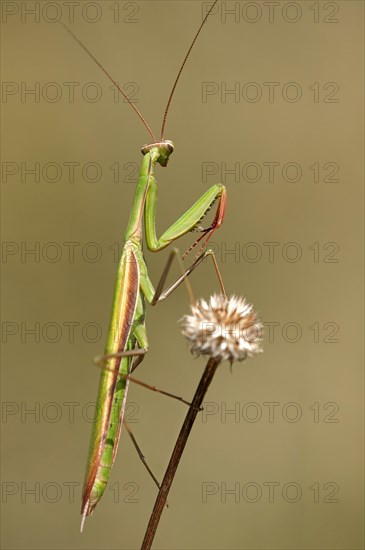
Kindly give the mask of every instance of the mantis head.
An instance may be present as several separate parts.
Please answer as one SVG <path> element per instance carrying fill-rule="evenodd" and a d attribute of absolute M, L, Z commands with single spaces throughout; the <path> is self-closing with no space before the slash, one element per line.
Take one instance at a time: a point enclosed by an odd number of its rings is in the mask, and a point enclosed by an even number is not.
<path fill-rule="evenodd" d="M 141 150 L 142 154 L 144 155 L 148 152 L 150 152 L 152 157 L 154 161 L 159 163 L 162 166 L 167 166 L 168 160 L 171 153 L 173 152 L 174 148 L 173 142 L 169 140 L 165 140 L 144 145 Z"/>

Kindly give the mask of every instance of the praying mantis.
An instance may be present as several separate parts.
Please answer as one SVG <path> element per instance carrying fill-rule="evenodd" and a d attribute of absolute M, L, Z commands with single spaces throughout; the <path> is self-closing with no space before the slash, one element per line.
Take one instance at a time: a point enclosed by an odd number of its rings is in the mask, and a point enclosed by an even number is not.
<path fill-rule="evenodd" d="M 180 68 L 168 100 L 163 119 L 160 140 L 156 138 L 143 116 L 115 81 L 89 50 L 68 27 L 64 26 L 67 31 L 112 82 L 135 112 L 152 138 L 152 142 L 142 147 L 143 160 L 128 224 L 124 237 L 124 246 L 119 263 L 114 293 L 111 318 L 104 355 L 98 361 L 103 364 L 96 407 L 97 412 L 93 426 L 82 499 L 82 513 L 81 531 L 86 517 L 92 513 L 104 493 L 117 452 L 123 421 L 129 384 L 132 373 L 148 352 L 148 344 L 145 321 L 146 303 L 154 305 L 167 298 L 200 263 L 209 255 L 214 259 L 213 253 L 205 248 L 213 233 L 223 222 L 226 204 L 226 191 L 224 185 L 216 184 L 211 187 L 174 223 L 158 238 L 156 232 L 156 212 L 157 184 L 154 172 L 156 164 L 165 168 L 174 149 L 173 142 L 163 138 L 167 116 L 175 90 L 185 64 L 206 20 L 216 4 L 215 0 L 199 27 Z M 180 237 L 193 230 L 202 231 L 201 235 L 186 252 L 184 256 L 203 241 L 194 261 L 175 282 L 163 291 L 170 265 L 177 254 L 176 248 L 171 252 L 159 283 L 155 289 L 150 279 L 143 253 L 143 235 L 148 249 L 154 253 L 162 250 Z M 217 200 L 218 204 L 213 221 L 207 229 L 199 224 Z"/>

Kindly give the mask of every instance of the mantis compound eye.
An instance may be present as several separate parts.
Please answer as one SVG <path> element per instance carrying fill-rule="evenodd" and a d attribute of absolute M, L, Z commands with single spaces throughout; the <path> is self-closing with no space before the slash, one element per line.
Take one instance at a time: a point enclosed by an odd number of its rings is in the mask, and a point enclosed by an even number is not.
<path fill-rule="evenodd" d="M 174 151 L 174 147 L 173 143 L 169 140 L 166 140 L 165 143 L 167 147 L 169 154 L 170 154 Z"/>

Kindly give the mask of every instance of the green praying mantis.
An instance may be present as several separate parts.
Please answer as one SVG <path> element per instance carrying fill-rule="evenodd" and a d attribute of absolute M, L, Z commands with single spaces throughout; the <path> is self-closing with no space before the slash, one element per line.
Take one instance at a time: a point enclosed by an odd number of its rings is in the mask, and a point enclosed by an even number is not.
<path fill-rule="evenodd" d="M 88 49 L 69 28 L 65 27 L 67 31 L 112 82 L 138 116 L 152 138 L 152 142 L 142 147 L 143 160 L 128 224 L 124 237 L 125 241 L 119 264 L 115 287 L 110 324 L 104 355 L 98 360 L 103 364 L 96 407 L 97 412 L 93 426 L 82 499 L 82 531 L 85 518 L 93 512 L 104 493 L 117 452 L 122 426 L 131 374 L 143 359 L 148 349 L 145 319 L 146 301 L 153 306 L 167 298 L 208 255 L 214 256 L 210 250 L 204 250 L 214 232 L 223 222 L 226 203 L 226 190 L 222 184 L 213 185 L 174 223 L 158 238 L 156 232 L 156 214 L 157 184 L 154 172 L 156 163 L 165 168 L 174 149 L 172 141 L 163 139 L 167 116 L 178 81 L 192 49 L 209 15 L 216 4 L 216 0 L 204 18 L 187 52 L 170 93 L 163 119 L 160 141 L 156 139 L 145 119 L 116 82 Z M 201 241 L 201 245 L 195 260 L 173 284 L 163 291 L 169 269 L 177 250 L 171 252 L 159 283 L 155 289 L 149 277 L 143 251 L 143 235 L 149 251 L 157 252 L 192 230 L 201 231 L 201 235 L 186 252 L 184 256 Z M 200 223 L 217 199 L 218 203 L 214 218 L 210 226 L 204 229 Z"/>

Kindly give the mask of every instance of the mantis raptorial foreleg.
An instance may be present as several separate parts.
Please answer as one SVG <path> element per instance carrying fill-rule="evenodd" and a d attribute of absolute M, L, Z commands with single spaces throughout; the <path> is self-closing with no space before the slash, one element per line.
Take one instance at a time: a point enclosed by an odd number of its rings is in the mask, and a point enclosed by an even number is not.
<path fill-rule="evenodd" d="M 198 253 L 198 256 L 213 234 L 215 230 L 219 228 L 223 221 L 225 212 L 226 202 L 226 191 L 224 186 L 220 184 L 214 185 L 203 194 L 191 207 L 158 238 L 156 234 L 156 216 L 157 184 L 151 173 L 149 176 L 149 185 L 146 200 L 145 215 L 146 239 L 149 250 L 154 251 L 158 251 L 164 248 L 169 244 L 180 237 L 195 229 L 200 231 L 204 234 L 197 239 L 184 255 L 184 256 L 199 242 L 206 237 Z M 219 200 L 217 210 L 213 221 L 208 228 L 203 229 L 199 224 L 213 205 L 216 200 Z"/>

